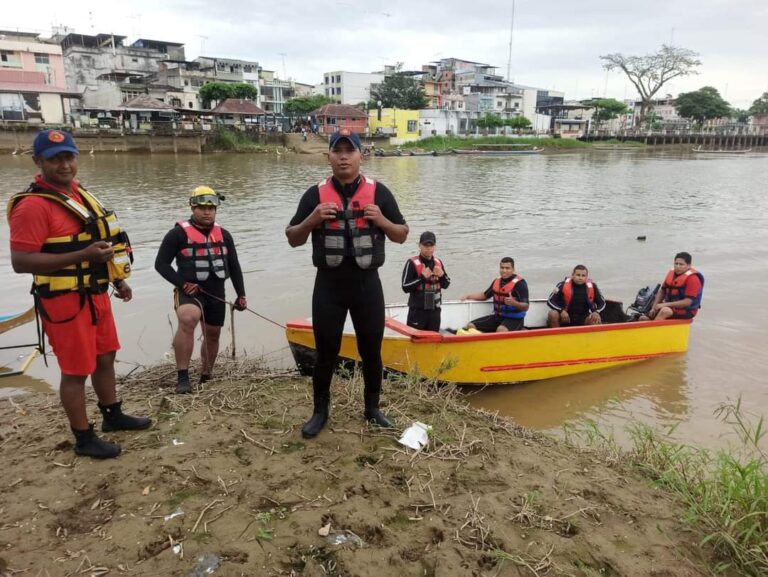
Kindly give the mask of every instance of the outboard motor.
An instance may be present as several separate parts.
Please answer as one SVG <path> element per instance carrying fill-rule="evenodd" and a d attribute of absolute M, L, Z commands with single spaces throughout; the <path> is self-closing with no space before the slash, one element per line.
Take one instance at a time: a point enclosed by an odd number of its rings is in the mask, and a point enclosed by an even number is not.
<path fill-rule="evenodd" d="M 654 303 L 656 295 L 662 285 L 658 284 L 652 290 L 649 285 L 639 290 L 633 303 L 628 308 L 626 311 L 630 321 L 636 321 L 643 315 L 648 315 Z"/>

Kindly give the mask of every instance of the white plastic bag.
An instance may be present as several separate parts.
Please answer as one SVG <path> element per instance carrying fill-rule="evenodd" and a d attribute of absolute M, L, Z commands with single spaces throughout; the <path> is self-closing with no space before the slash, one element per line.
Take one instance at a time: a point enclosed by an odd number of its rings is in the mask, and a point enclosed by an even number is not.
<path fill-rule="evenodd" d="M 405 446 L 418 451 L 427 446 L 429 442 L 428 432 L 433 428 L 431 426 L 420 422 L 416 422 L 406 429 L 399 440 L 399 442 Z"/>

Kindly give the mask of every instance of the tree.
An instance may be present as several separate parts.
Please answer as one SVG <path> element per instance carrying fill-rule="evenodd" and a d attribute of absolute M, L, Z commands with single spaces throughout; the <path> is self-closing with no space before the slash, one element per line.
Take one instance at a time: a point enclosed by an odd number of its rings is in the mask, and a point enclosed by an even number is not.
<path fill-rule="evenodd" d="M 759 114 L 768 114 L 768 92 L 764 92 L 761 97 L 755 100 L 749 110 L 752 115 Z"/>
<path fill-rule="evenodd" d="M 638 123 L 642 124 L 648 111 L 652 106 L 653 97 L 665 84 L 675 78 L 699 73 L 693 69 L 701 64 L 697 52 L 679 47 L 662 45 L 661 49 L 655 53 L 642 56 L 626 56 L 620 53 L 616 53 L 599 56 L 604 61 L 603 68 L 609 71 L 617 69 L 621 70 L 635 87 L 641 99 L 641 105 Z"/>
<path fill-rule="evenodd" d="M 675 101 L 675 107 L 678 115 L 684 118 L 693 120 L 702 125 L 707 120 L 725 117 L 730 117 L 732 110 L 730 106 L 720 95 L 717 89 L 708 85 L 696 91 L 680 94 Z"/>
<path fill-rule="evenodd" d="M 371 89 L 371 101 L 368 105 L 372 108 L 377 108 L 380 101 L 383 108 L 395 108 L 417 110 L 427 107 L 428 99 L 423 89 L 413 77 L 406 74 L 397 73 L 389 76 L 385 77 L 381 84 Z"/>
<path fill-rule="evenodd" d="M 483 117 L 479 118 L 477 122 L 477 126 L 484 129 L 493 128 L 504 126 L 505 123 L 503 119 L 496 115 L 491 113 L 486 113 Z"/>
<path fill-rule="evenodd" d="M 749 118 L 752 116 L 749 110 L 738 109 L 734 108 L 732 112 L 733 118 L 735 118 L 739 124 L 740 123 L 745 124 L 749 122 Z"/>
<path fill-rule="evenodd" d="M 251 100 L 255 99 L 258 95 L 258 89 L 251 84 L 247 83 L 237 83 L 231 85 L 231 98 L 236 98 L 240 99 Z"/>
<path fill-rule="evenodd" d="M 284 109 L 286 113 L 300 115 L 307 115 L 326 104 L 330 104 L 334 101 L 324 95 L 314 95 L 310 96 L 297 97 L 289 100 L 285 103 Z"/>
<path fill-rule="evenodd" d="M 516 116 L 505 120 L 504 124 L 510 127 L 519 131 L 523 129 L 529 128 L 532 124 L 530 120 L 524 116 Z"/>
<path fill-rule="evenodd" d="M 202 86 L 199 91 L 203 108 L 208 108 L 212 101 L 221 102 L 228 98 L 254 99 L 258 94 L 256 87 L 247 83 L 235 83 L 209 82 Z"/>
<path fill-rule="evenodd" d="M 628 108 L 626 104 L 615 99 L 596 99 L 591 101 L 591 104 L 595 107 L 595 111 L 593 115 L 593 119 L 598 125 L 602 125 L 603 123 L 614 119 L 628 112 Z"/>

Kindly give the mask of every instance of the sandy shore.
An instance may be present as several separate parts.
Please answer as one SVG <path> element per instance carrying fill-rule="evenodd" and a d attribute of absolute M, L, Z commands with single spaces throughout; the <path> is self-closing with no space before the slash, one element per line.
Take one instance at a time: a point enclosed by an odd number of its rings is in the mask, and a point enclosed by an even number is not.
<path fill-rule="evenodd" d="M 643 477 L 600 461 L 596 456 L 524 430 L 509 421 L 472 410 L 450 390 L 435 391 L 407 380 L 388 382 L 383 396 L 386 412 L 397 419 L 398 431 L 369 430 L 362 420 L 362 386 L 357 378 L 335 381 L 331 424 L 316 440 L 302 440 L 299 430 L 311 407 L 309 379 L 270 373 L 253 361 L 231 361 L 218 366 L 216 379 L 195 396 L 172 395 L 173 367 L 164 364 L 124 380 L 120 385 L 126 411 L 150 415 L 156 420 L 149 432 L 104 434 L 124 447 L 120 458 L 104 462 L 75 457 L 63 413 L 55 396 L 33 395 L 0 400 L 0 575 L 48 576 L 103 575 L 167 576 L 173 575 L 438 576 L 701 576 L 707 560 L 697 544 L 700 537 L 683 529 L 681 509 Z M 434 426 L 430 447 L 417 454 L 396 442 L 403 428 L 418 420 Z M 95 401 L 89 405 L 97 425 Z"/>

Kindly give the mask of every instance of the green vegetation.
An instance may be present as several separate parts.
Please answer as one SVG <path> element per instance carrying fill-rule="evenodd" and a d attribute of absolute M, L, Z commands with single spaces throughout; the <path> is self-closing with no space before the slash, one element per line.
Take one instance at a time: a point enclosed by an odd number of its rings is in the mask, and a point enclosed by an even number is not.
<path fill-rule="evenodd" d="M 254 141 L 251 136 L 238 130 L 220 126 L 217 131 L 214 137 L 210 139 L 206 145 L 206 148 L 213 151 L 218 150 L 224 151 L 247 152 L 253 152 L 262 153 L 269 152 L 269 148 Z"/>
<path fill-rule="evenodd" d="M 624 103 L 612 98 L 606 99 L 596 99 L 591 101 L 591 103 L 595 108 L 595 112 L 592 119 L 597 123 L 598 127 L 606 122 L 619 117 L 619 116 L 628 112 L 628 106 Z"/>
<path fill-rule="evenodd" d="M 469 148 L 476 144 L 528 144 L 540 147 L 558 149 L 583 148 L 590 146 L 586 143 L 573 139 L 522 137 L 509 137 L 491 136 L 469 139 L 452 136 L 446 137 L 436 136 L 404 144 L 402 148 L 407 149 L 416 148 L 420 149 L 441 151 L 455 149 Z"/>
<path fill-rule="evenodd" d="M 252 100 L 257 97 L 258 91 L 256 87 L 248 83 L 232 83 L 210 82 L 199 88 L 199 94 L 202 100 L 202 104 L 204 108 L 208 108 L 212 101 L 221 102 L 229 98 L 235 98 Z"/>
<path fill-rule="evenodd" d="M 675 107 L 677 112 L 680 117 L 692 120 L 702 125 L 705 121 L 718 118 L 730 117 L 733 112 L 728 102 L 723 99 L 716 88 L 710 86 L 706 86 L 696 91 L 681 94 L 676 98 Z"/>
<path fill-rule="evenodd" d="M 413 76 L 398 71 L 397 73 L 385 77 L 382 83 L 371 89 L 371 99 L 368 106 L 372 109 L 377 108 L 380 101 L 383 108 L 395 108 L 417 110 L 427 107 L 428 100 L 424 91 Z"/>
<path fill-rule="evenodd" d="M 768 114 L 768 92 L 764 92 L 761 97 L 755 100 L 752 104 L 749 110 L 750 114 Z"/>
<path fill-rule="evenodd" d="M 172 509 L 176 509 L 184 501 L 193 496 L 193 492 L 186 490 L 181 490 L 174 494 L 168 501 L 168 506 Z"/>
<path fill-rule="evenodd" d="M 308 115 L 323 106 L 323 105 L 333 103 L 333 100 L 323 95 L 315 95 L 311 96 L 297 97 L 286 101 L 284 108 L 285 112 L 289 114 Z"/>
<path fill-rule="evenodd" d="M 740 401 L 721 405 L 715 415 L 731 426 L 739 441 L 738 445 L 714 451 L 682 444 L 673 440 L 674 426 L 663 434 L 647 425 L 635 423 L 628 428 L 632 442 L 631 450 L 621 450 L 612 435 L 601 432 L 593 421 L 577 429 L 566 429 L 566 440 L 577 445 L 589 447 L 600 452 L 607 461 L 636 467 L 648 475 L 654 482 L 677 498 L 688 509 L 684 520 L 695 530 L 706 534 L 701 545 L 711 548 L 721 562 L 713 569 L 717 572 L 734 571 L 741 575 L 755 576 L 768 574 L 768 455 L 763 447 L 766 437 L 764 417 L 752 420 L 745 414 Z"/>

